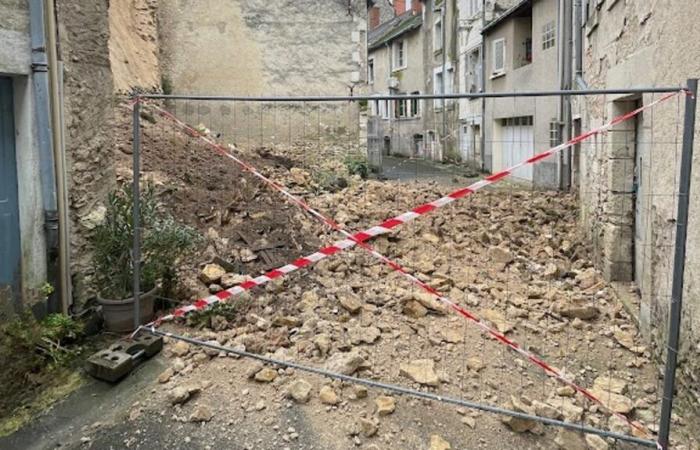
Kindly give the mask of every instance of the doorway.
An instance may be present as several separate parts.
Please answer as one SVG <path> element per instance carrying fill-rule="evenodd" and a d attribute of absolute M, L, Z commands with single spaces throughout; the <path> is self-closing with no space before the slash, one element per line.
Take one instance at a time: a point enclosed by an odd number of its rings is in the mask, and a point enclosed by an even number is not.
<path fill-rule="evenodd" d="M 19 302 L 21 262 L 17 170 L 15 140 L 14 104 L 13 97 L 13 79 L 5 77 L 0 77 L 0 133 L 0 255 L 0 307 L 4 310 Z"/>

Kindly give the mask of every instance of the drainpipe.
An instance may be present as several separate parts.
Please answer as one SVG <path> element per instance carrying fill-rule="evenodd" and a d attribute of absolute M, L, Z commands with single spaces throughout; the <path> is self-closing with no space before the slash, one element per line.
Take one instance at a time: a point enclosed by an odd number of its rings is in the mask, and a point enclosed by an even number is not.
<path fill-rule="evenodd" d="M 571 62 L 572 58 L 571 51 L 571 27 L 572 7 L 571 0 L 560 0 L 558 5 L 559 13 L 558 17 L 559 57 L 558 71 L 559 73 L 559 86 L 561 90 L 567 90 L 571 88 Z M 559 111 L 558 116 L 559 128 L 559 144 L 570 138 L 571 130 L 571 96 L 559 96 Z M 571 185 L 571 174 L 572 152 L 568 149 L 559 154 L 559 186 L 560 190 L 568 190 Z"/>
<path fill-rule="evenodd" d="M 442 86 L 442 95 L 444 96 L 446 93 L 447 76 L 446 69 L 447 43 L 446 39 L 447 35 L 446 11 L 448 6 L 448 0 L 443 0 L 443 5 L 441 9 L 442 37 L 442 77 L 443 81 Z M 447 108 L 448 110 L 447 99 L 443 98 L 442 102 L 443 130 L 443 135 L 442 154 L 441 163 L 444 159 L 447 146 Z"/>
<path fill-rule="evenodd" d="M 482 23 L 481 29 L 481 49 L 480 53 L 481 65 L 481 84 L 479 87 L 480 92 L 485 92 L 486 67 L 485 62 L 486 42 L 483 33 L 483 29 L 486 25 L 486 7 L 487 5 L 486 0 L 482 0 L 482 15 L 481 19 Z M 481 97 L 481 104 L 480 144 L 481 148 L 481 172 L 485 171 L 485 155 L 486 147 L 485 149 L 486 137 L 486 103 L 485 98 Z"/>
<path fill-rule="evenodd" d="M 574 0 L 574 19 L 573 17 L 575 36 L 575 78 L 576 84 L 579 89 L 588 89 L 588 86 L 584 79 L 583 74 L 583 13 L 582 0 Z"/>
<path fill-rule="evenodd" d="M 49 297 L 47 306 L 48 312 L 60 312 L 58 265 L 58 234 L 59 225 L 56 192 L 55 172 L 50 112 L 48 64 L 46 50 L 45 13 L 43 0 L 29 0 L 31 45 L 31 61 L 36 127 L 36 133 L 39 150 L 40 178 L 44 217 L 45 238 L 47 257 L 47 282 L 57 288 Z"/>
<path fill-rule="evenodd" d="M 59 58 L 57 26 L 55 0 L 45 0 L 47 31 L 47 50 L 49 66 L 49 72 L 53 130 L 54 158 L 56 166 L 57 198 L 59 229 L 59 260 L 60 294 L 62 310 L 66 314 L 72 306 L 72 289 L 70 271 L 69 226 L 65 147 L 63 97 L 63 65 Z"/>

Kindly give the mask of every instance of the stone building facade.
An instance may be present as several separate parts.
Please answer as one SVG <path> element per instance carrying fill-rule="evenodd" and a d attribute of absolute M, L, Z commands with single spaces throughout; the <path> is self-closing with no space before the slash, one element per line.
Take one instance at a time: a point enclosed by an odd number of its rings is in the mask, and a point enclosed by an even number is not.
<path fill-rule="evenodd" d="M 423 94 L 425 87 L 423 55 L 424 48 L 422 27 L 423 23 L 422 4 L 417 1 L 406 9 L 406 3 L 394 4 L 394 15 L 382 23 L 370 23 L 368 46 L 368 87 L 370 95 L 396 95 Z M 369 103 L 370 116 L 376 123 L 378 137 L 384 154 L 399 155 L 410 157 L 424 155 L 425 150 L 423 143 L 424 123 L 422 119 L 422 100 L 393 101 L 389 100 L 374 100 Z M 371 9 L 377 8 L 381 10 L 380 6 L 376 5 Z"/>
<path fill-rule="evenodd" d="M 649 111 L 579 149 L 578 164 L 579 190 L 583 228 L 591 239 L 598 264 L 608 280 L 622 283 L 621 292 L 629 292 L 631 285 L 637 299 L 631 303 L 643 334 L 655 348 L 658 356 L 664 355 L 669 310 L 681 138 L 683 115 L 683 97 Z M 591 88 L 617 88 L 684 85 L 686 79 L 700 75 L 700 52 L 693 43 L 700 33 L 697 26 L 700 11 L 681 2 L 664 2 L 663 8 L 656 2 L 628 2 L 617 0 L 583 1 L 581 33 L 576 38 L 582 42 L 582 79 Z M 685 273 L 683 324 L 681 331 L 680 370 L 684 393 L 689 393 L 695 406 L 700 406 L 700 390 L 696 387 L 700 373 L 700 348 L 696 345 L 700 337 L 700 185 L 700 170 L 696 151 L 690 199 L 690 215 Z M 590 129 L 634 108 L 655 100 L 658 93 L 628 96 L 599 96 L 576 102 L 574 108 L 574 129 Z"/>
<path fill-rule="evenodd" d="M 425 92 L 435 94 L 451 94 L 457 92 L 459 75 L 458 35 L 457 31 L 459 14 L 457 0 L 422 0 L 424 7 L 424 26 L 422 30 L 424 37 L 424 65 L 426 85 Z M 461 158 L 459 150 L 459 101 L 453 100 L 432 100 L 424 103 L 425 142 L 426 152 L 432 159 L 440 161 L 459 161 Z"/>

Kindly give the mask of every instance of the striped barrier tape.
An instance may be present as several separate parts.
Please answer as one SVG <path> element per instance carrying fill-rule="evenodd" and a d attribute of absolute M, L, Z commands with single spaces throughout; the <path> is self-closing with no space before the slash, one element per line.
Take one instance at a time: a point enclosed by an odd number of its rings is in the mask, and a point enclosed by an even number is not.
<path fill-rule="evenodd" d="M 369 239 L 389 232 L 398 226 L 469 195 L 510 175 L 519 168 L 533 164 L 596 135 L 606 132 L 612 127 L 631 118 L 684 91 L 664 95 L 653 102 L 617 117 L 600 127 L 578 136 L 560 145 L 540 153 L 511 167 L 439 199 L 423 205 L 372 228 L 352 235 L 331 220 L 316 211 L 302 200 L 287 192 L 282 186 L 259 173 L 256 169 L 232 155 L 222 146 L 197 130 L 181 121 L 168 112 L 154 105 L 147 105 L 156 109 L 161 114 L 197 136 L 279 191 L 327 224 L 348 237 L 348 238 L 275 270 L 187 306 L 178 309 L 170 315 L 158 319 L 157 324 L 165 320 L 183 316 L 189 312 L 205 309 L 209 306 L 299 269 L 346 249 L 358 245 L 414 283 L 459 314 L 475 324 L 497 341 L 511 349 L 542 369 L 546 373 L 579 392 L 585 397 L 598 404 L 611 413 L 645 434 L 650 434 L 641 424 L 632 421 L 625 416 L 610 409 L 599 399 L 586 389 L 567 379 L 561 372 L 488 325 L 476 315 L 456 304 L 438 291 L 409 273 L 397 263 L 378 252 L 365 243 Z"/>

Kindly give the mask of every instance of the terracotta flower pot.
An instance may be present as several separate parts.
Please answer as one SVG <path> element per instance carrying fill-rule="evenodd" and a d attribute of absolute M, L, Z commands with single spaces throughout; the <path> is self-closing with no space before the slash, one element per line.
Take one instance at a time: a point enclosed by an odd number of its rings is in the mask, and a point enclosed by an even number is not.
<path fill-rule="evenodd" d="M 108 331 L 122 333 L 130 332 L 134 330 L 134 297 L 120 300 L 105 299 L 98 295 L 97 299 L 102 308 L 102 314 L 104 319 L 105 327 Z M 157 287 L 148 292 L 143 293 L 139 296 L 140 306 L 140 321 L 142 325 L 149 322 L 153 319 L 154 313 L 154 303 L 158 289 Z"/>

